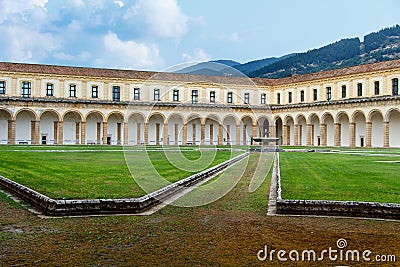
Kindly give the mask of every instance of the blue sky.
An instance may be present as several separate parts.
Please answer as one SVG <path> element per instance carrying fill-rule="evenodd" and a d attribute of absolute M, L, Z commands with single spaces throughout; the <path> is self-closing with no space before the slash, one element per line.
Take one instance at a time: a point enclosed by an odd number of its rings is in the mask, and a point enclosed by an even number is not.
<path fill-rule="evenodd" d="M 310 0 L 297 1 L 293 0 L 250 0 L 246 1 L 210 0 L 26 0 L 0 0 L 0 31 L 2 38 L 0 45 L 0 61 L 130 69 L 149 70 L 162 70 L 178 64 L 216 59 L 232 59 L 243 63 L 252 60 L 283 55 L 294 52 L 301 52 L 326 45 L 344 38 L 353 37 L 362 37 L 368 33 L 399 23 L 400 0 L 336 0 L 332 1 Z"/>

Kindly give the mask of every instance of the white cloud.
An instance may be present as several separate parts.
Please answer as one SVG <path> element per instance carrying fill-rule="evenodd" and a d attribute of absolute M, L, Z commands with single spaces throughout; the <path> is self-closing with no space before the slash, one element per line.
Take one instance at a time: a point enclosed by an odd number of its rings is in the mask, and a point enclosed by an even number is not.
<path fill-rule="evenodd" d="M 124 41 L 120 40 L 116 34 L 112 32 L 110 32 L 103 37 L 103 41 L 105 49 L 104 53 L 99 57 L 95 60 L 95 64 L 104 65 L 108 67 L 127 68 L 134 69 L 147 68 L 153 68 L 158 66 L 161 64 L 161 60 L 159 56 L 159 50 L 157 45 L 151 44 L 142 43 L 138 43 L 134 41 Z"/>
<path fill-rule="evenodd" d="M 123 1 L 117 0 L 116 0 L 113 2 L 119 6 L 119 7 L 123 7 L 125 5 Z"/>
<path fill-rule="evenodd" d="M 86 5 L 85 4 L 83 0 L 69 0 L 67 3 L 74 7 L 81 8 L 82 8 Z"/>
<path fill-rule="evenodd" d="M 139 0 L 136 4 L 127 10 L 125 14 L 124 19 L 135 25 L 136 24 L 145 25 L 146 29 L 143 29 L 146 31 L 161 37 L 175 38 L 179 40 L 188 30 L 188 17 L 183 13 L 178 5 L 176 0 Z"/>
<path fill-rule="evenodd" d="M 144 69 L 156 69 L 163 66 L 163 60 L 160 54 L 160 49 L 165 43 L 170 42 L 169 37 L 178 41 L 188 32 L 188 18 L 182 11 L 176 0 L 34 0 L 0 0 L 0 31 L 3 37 L 0 43 L 0 60 L 57 64 L 89 65 L 93 66 Z M 199 50 L 187 56 L 195 60 L 200 60 L 209 56 Z"/>
<path fill-rule="evenodd" d="M 53 54 L 53 57 L 60 60 L 67 61 L 85 61 L 90 59 L 92 54 L 86 51 L 84 51 L 77 55 L 75 55 L 67 54 L 63 52 L 57 52 Z"/>
<path fill-rule="evenodd" d="M 76 59 L 76 57 L 72 55 L 64 53 L 65 52 L 57 52 L 53 55 L 54 57 L 54 58 L 67 61 L 71 61 Z"/>
<path fill-rule="evenodd" d="M 241 41 L 241 38 L 239 33 L 235 32 L 234 33 L 226 34 L 222 34 L 217 37 L 217 39 L 224 41 L 234 42 L 238 42 Z"/>
<path fill-rule="evenodd" d="M 20 27 L 14 26 L 7 27 L 0 27 L 0 31 L 1 31 L 3 35 L 3 39 L 8 41 L 1 45 L 1 49 L 4 56 L 8 58 L 8 60 L 12 61 L 25 62 L 31 61 L 37 62 L 42 60 L 46 58 L 53 50 L 57 49 L 58 45 L 58 41 L 53 38 L 50 34 L 45 33 L 41 33 Z"/>
<path fill-rule="evenodd" d="M 13 17 L 15 14 L 24 15 L 25 12 L 29 10 L 29 11 L 36 8 L 40 8 L 44 10 L 45 10 L 45 4 L 49 1 L 47 0 L 2 0 L 1 2 L 0 23 L 2 23 L 9 18 L 14 19 Z"/>
<path fill-rule="evenodd" d="M 197 48 L 195 49 L 194 49 L 192 54 L 184 53 L 182 55 L 182 59 L 187 62 L 199 62 L 210 61 L 212 58 L 210 54 L 206 53 L 203 49 Z"/>
<path fill-rule="evenodd" d="M 79 21 L 75 20 L 72 20 L 70 24 L 67 26 L 67 30 L 70 31 L 77 31 L 81 30 L 81 26 Z"/>

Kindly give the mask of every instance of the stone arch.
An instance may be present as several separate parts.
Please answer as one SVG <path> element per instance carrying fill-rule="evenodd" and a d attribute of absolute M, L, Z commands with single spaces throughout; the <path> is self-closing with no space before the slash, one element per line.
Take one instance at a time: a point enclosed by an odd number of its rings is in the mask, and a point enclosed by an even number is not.
<path fill-rule="evenodd" d="M 256 121 L 256 120 L 253 116 L 246 114 L 247 115 L 243 115 L 240 119 L 240 121 L 242 121 L 247 118 L 251 121 L 252 125 L 254 125 Z"/>
<path fill-rule="evenodd" d="M 179 113 L 170 113 L 166 119 L 166 123 L 169 123 L 171 120 L 171 118 L 175 118 L 179 117 L 179 119 L 183 122 L 185 122 L 185 118 L 183 114 Z"/>
<path fill-rule="evenodd" d="M 160 116 L 162 119 L 164 124 L 166 120 L 166 116 L 163 113 L 159 112 L 153 112 L 149 114 L 148 115 L 146 119 L 146 123 L 149 123 L 150 119 L 154 116 Z"/>
<path fill-rule="evenodd" d="M 212 145 L 218 145 L 219 135 L 219 128 L 221 124 L 221 121 L 218 115 L 214 114 L 210 114 L 205 117 L 205 144 Z"/>
<path fill-rule="evenodd" d="M 356 117 L 361 115 L 364 116 L 365 120 L 367 117 L 363 111 L 359 110 L 356 110 L 352 113 L 350 122 L 354 122 L 354 121 Z"/>
<path fill-rule="evenodd" d="M 0 108 L 0 144 L 4 144 L 13 143 L 15 142 L 15 138 L 13 135 L 16 133 L 12 131 L 13 124 L 14 122 L 12 120 L 13 116 L 11 112 L 6 109 Z"/>
<path fill-rule="evenodd" d="M 205 120 L 212 120 L 220 124 L 222 123 L 220 116 L 219 116 L 216 114 L 209 114 L 205 116 Z"/>
<path fill-rule="evenodd" d="M 144 137 L 145 129 L 145 123 L 146 119 L 145 115 L 139 112 L 135 112 L 137 113 L 131 113 L 127 119 L 128 129 L 128 145 L 140 145 L 145 144 L 145 135 Z"/>
<path fill-rule="evenodd" d="M 86 140 L 87 144 L 101 144 L 103 134 L 104 125 L 105 119 L 105 115 L 101 112 L 96 110 L 92 110 L 87 114 L 85 119 L 86 125 Z"/>
<path fill-rule="evenodd" d="M 367 135 L 366 128 L 366 117 L 364 112 L 359 110 L 355 111 L 354 111 L 352 115 L 352 119 L 351 119 L 354 124 L 354 136 L 351 136 L 349 140 L 354 139 L 354 145 L 357 147 L 365 147 L 366 145 L 366 133 Z M 350 134 L 352 134 L 351 131 Z"/>
<path fill-rule="evenodd" d="M 368 146 L 377 147 L 383 147 L 384 145 L 384 126 L 383 119 L 384 117 L 381 111 L 377 109 L 373 109 L 368 113 L 367 124 L 367 144 Z M 368 136 L 368 127 L 370 127 L 370 132 L 371 136 Z"/>
<path fill-rule="evenodd" d="M 275 125 L 277 121 L 280 120 L 283 122 L 283 121 L 280 115 L 276 115 L 273 119 L 273 122 Z"/>
<path fill-rule="evenodd" d="M 33 110 L 29 108 L 21 108 L 23 109 L 19 109 L 14 115 L 14 120 L 16 120 L 16 119 L 19 114 L 19 113 L 24 112 L 30 112 L 28 113 L 32 114 L 34 120 L 39 121 L 39 117 L 37 113 Z"/>
<path fill-rule="evenodd" d="M 223 144 L 226 145 L 234 145 L 236 142 L 236 125 L 238 125 L 238 122 L 236 117 L 232 115 L 228 115 L 224 117 L 223 122 Z"/>
<path fill-rule="evenodd" d="M 229 115 L 225 115 L 222 119 L 222 123 L 223 122 L 228 118 L 233 118 L 235 122 L 236 125 L 239 124 L 240 120 L 239 119 L 236 115 L 230 114 Z"/>
<path fill-rule="evenodd" d="M 283 121 L 281 117 L 279 116 L 275 116 L 274 121 L 275 129 L 276 131 L 275 136 L 279 139 L 278 144 L 281 145 L 282 145 L 282 140 L 283 140 L 282 136 L 283 126 Z"/>
<path fill-rule="evenodd" d="M 201 145 L 200 144 L 205 141 L 204 140 L 203 133 L 204 135 L 204 129 L 202 129 L 203 122 L 204 120 L 202 116 L 196 113 L 193 113 L 188 116 L 186 120 L 186 126 L 187 136 L 186 134 L 187 141 L 186 139 L 187 144 Z"/>
<path fill-rule="evenodd" d="M 107 116 L 107 144 L 112 145 L 119 145 L 123 144 L 125 128 L 125 118 L 124 114 L 118 111 L 112 111 L 114 112 L 110 112 Z"/>
<path fill-rule="evenodd" d="M 321 124 L 326 123 L 327 120 L 329 119 L 333 119 L 334 117 L 331 112 L 324 112 L 321 117 Z"/>
<path fill-rule="evenodd" d="M 388 124 L 389 130 L 388 143 L 389 147 L 400 147 L 400 139 L 398 134 L 400 131 L 400 113 L 399 109 L 395 108 L 392 108 L 387 112 L 386 117 Z"/>
<path fill-rule="evenodd" d="M 106 117 L 105 116 L 101 111 L 96 110 L 92 110 L 86 114 L 85 121 L 87 121 L 88 117 L 93 116 L 93 115 L 97 117 L 96 118 L 100 119 L 102 122 L 106 121 Z"/>
<path fill-rule="evenodd" d="M 349 116 L 346 112 L 342 111 L 341 110 L 336 116 L 335 120 L 337 124 L 337 133 L 338 137 L 338 141 L 337 145 L 340 146 L 350 146 L 350 120 Z"/>
<path fill-rule="evenodd" d="M 81 125 L 82 120 L 83 116 L 82 115 L 79 111 L 75 110 L 67 110 L 63 115 L 63 131 L 62 138 L 60 138 L 60 142 L 62 140 L 63 145 L 64 144 L 79 144 L 82 136 Z"/>
<path fill-rule="evenodd" d="M 322 134 L 321 132 L 322 140 L 322 145 L 330 146 L 334 146 L 335 130 L 334 122 L 334 118 L 332 114 L 329 112 L 325 112 L 321 117 L 321 125 L 324 125 L 325 129 L 324 132 L 326 133 Z"/>
<path fill-rule="evenodd" d="M 302 119 L 306 120 L 306 116 L 304 114 L 300 113 L 301 114 L 297 114 L 295 118 L 295 124 L 299 124 L 299 120 L 303 120 Z M 307 121 L 306 122 L 307 124 Z"/>
<path fill-rule="evenodd" d="M 294 120 L 292 116 L 290 115 L 286 115 L 284 119 L 283 132 L 282 137 L 283 135 L 283 145 L 294 145 L 294 132 L 295 134 L 294 125 Z M 286 141 L 285 139 L 286 136 Z"/>
<path fill-rule="evenodd" d="M 163 144 L 164 138 L 164 126 L 165 118 L 164 114 L 157 112 L 153 112 L 155 113 L 150 114 L 148 118 L 148 135 L 147 144 L 154 145 L 158 145 Z"/>
<path fill-rule="evenodd" d="M 260 116 L 257 121 L 257 135 L 260 137 L 272 137 L 271 130 L 272 130 L 270 121 L 268 117 L 266 116 Z"/>
<path fill-rule="evenodd" d="M 235 145 L 236 144 L 247 145 L 251 145 L 251 138 L 256 136 L 253 136 L 253 127 L 254 121 L 252 116 L 246 115 L 242 117 L 240 121 L 239 132 L 240 133 L 236 132 L 236 137 L 237 137 Z"/>
<path fill-rule="evenodd" d="M 307 132 L 307 135 L 308 143 L 313 146 L 320 146 L 321 144 L 320 120 L 319 116 L 315 113 L 311 113 L 308 118 L 308 126 L 306 126 L 311 128 Z"/>
<path fill-rule="evenodd" d="M 389 122 L 391 114 L 394 112 L 400 112 L 400 110 L 397 108 L 391 108 L 386 112 L 385 117 L 385 121 L 388 122 Z"/>
<path fill-rule="evenodd" d="M 40 118 L 40 143 L 43 144 L 58 144 L 59 132 L 59 121 L 61 120 L 61 116 L 60 115 L 57 111 L 51 109 L 49 110 L 45 110 L 41 113 Z"/>
<path fill-rule="evenodd" d="M 319 122 L 320 120 L 318 116 L 317 113 L 312 113 L 308 116 L 307 121 L 307 123 L 310 124 L 312 124 L 312 121 L 316 119 L 314 118 L 317 117 Z"/>
<path fill-rule="evenodd" d="M 39 117 L 41 118 L 44 113 L 46 113 L 50 112 L 55 115 L 58 121 L 61 121 L 62 120 L 62 116 L 61 115 L 57 110 L 53 109 L 45 109 L 47 110 L 43 110 L 40 115 Z"/>
<path fill-rule="evenodd" d="M 383 119 L 384 117 L 384 116 L 382 112 L 380 111 L 382 110 L 377 109 L 373 109 L 369 111 L 366 117 L 367 121 L 367 122 L 371 122 L 372 117 L 375 115 L 377 114 L 375 113 L 380 113 Z"/>
<path fill-rule="evenodd" d="M 0 108 L 0 112 L 3 116 L 7 117 L 8 121 L 9 120 L 13 119 L 13 115 L 12 114 L 9 110 L 2 108 Z"/>
<path fill-rule="evenodd" d="M 117 111 L 113 111 L 107 114 L 107 121 L 109 121 L 110 117 L 115 116 L 123 119 L 124 121 L 125 119 L 125 114 L 121 113 L 123 112 Z"/>
<path fill-rule="evenodd" d="M 183 136 L 183 127 L 185 120 L 184 116 L 182 114 L 178 113 L 171 113 L 167 119 L 167 121 L 168 129 L 166 139 L 166 144 L 171 145 L 181 145 L 183 144 L 182 140 Z"/>
<path fill-rule="evenodd" d="M 16 144 L 39 144 L 39 138 L 40 133 L 39 124 L 39 120 L 36 112 L 28 108 L 24 108 L 15 113 L 15 128 Z"/>
<path fill-rule="evenodd" d="M 193 113 L 189 115 L 188 115 L 185 121 L 185 124 L 187 124 L 194 120 L 198 120 L 202 121 L 203 117 L 199 114 L 197 113 Z"/>
<path fill-rule="evenodd" d="M 283 123 L 286 125 L 290 119 L 291 122 L 292 120 L 294 124 L 294 120 L 292 116 L 290 115 L 286 115 L 284 118 Z"/>
<path fill-rule="evenodd" d="M 84 116 L 83 115 L 80 111 L 76 110 L 67 110 L 62 116 L 62 118 L 63 122 L 65 118 L 69 116 L 74 116 L 77 120 L 82 121 L 83 121 Z"/>
<path fill-rule="evenodd" d="M 296 123 L 298 126 L 298 145 L 303 146 L 305 146 L 307 143 L 307 121 L 306 116 L 302 114 L 298 114 L 296 117 Z"/>

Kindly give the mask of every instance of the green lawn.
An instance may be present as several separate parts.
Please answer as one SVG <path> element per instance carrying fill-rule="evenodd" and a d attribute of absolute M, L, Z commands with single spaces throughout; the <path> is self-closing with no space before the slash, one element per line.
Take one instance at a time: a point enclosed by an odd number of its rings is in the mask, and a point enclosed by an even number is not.
<path fill-rule="evenodd" d="M 282 199 L 330 200 L 361 201 L 400 203 L 400 179 L 399 174 L 400 168 L 400 164 L 392 162 L 400 159 L 400 157 L 386 156 L 373 156 L 342 154 L 308 153 L 294 152 L 280 153 L 281 184 L 282 186 Z"/>
<path fill-rule="evenodd" d="M 146 194 L 132 177 L 126 163 L 123 147 L 92 146 L 0 146 L 0 175 L 13 180 L 48 196 L 57 199 L 113 198 L 138 197 Z M 194 172 L 180 169 L 169 163 L 163 151 L 134 152 L 131 148 L 128 154 L 145 153 L 150 159 L 152 164 L 160 175 L 170 182 L 174 182 L 193 174 Z M 211 167 L 239 154 L 240 152 L 222 151 L 218 151 L 216 155 L 204 153 L 205 157 L 212 156 L 207 166 L 203 166 L 201 170 Z M 183 158 L 194 165 L 200 156 L 200 152 L 195 148 L 185 148 L 182 152 Z M 141 166 L 143 162 L 137 161 L 134 165 Z M 178 152 L 169 152 L 170 155 L 182 153 Z M 132 173 L 134 177 L 137 173 Z M 138 150 L 141 148 L 133 148 Z"/>

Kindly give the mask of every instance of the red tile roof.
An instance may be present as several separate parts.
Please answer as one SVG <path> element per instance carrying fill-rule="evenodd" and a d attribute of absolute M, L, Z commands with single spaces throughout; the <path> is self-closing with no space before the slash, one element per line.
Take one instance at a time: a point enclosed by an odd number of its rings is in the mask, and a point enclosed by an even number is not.
<path fill-rule="evenodd" d="M 95 77 L 131 79 L 165 81 L 170 81 L 186 83 L 196 83 L 201 82 L 215 84 L 227 84 L 250 85 L 254 83 L 261 86 L 265 86 L 282 85 L 337 77 L 383 70 L 396 69 L 400 69 L 400 59 L 369 64 L 343 68 L 309 74 L 297 75 L 290 77 L 276 79 L 256 78 L 251 79 L 244 77 L 222 76 L 212 76 L 185 74 L 129 70 L 107 69 L 82 67 L 60 66 L 51 65 L 33 64 L 20 63 L 0 62 L 0 71 L 11 72 L 62 75 L 72 76 Z"/>

